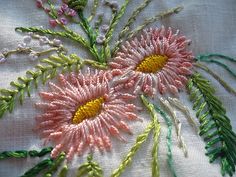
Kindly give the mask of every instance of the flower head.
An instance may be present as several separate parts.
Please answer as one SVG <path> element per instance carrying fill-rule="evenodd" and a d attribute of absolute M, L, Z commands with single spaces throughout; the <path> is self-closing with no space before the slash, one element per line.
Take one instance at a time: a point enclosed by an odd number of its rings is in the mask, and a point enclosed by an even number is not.
<path fill-rule="evenodd" d="M 67 153 L 67 158 L 71 159 L 75 153 L 82 154 L 87 149 L 94 150 L 92 149 L 97 148 L 101 151 L 112 149 L 111 148 L 110 134 L 122 141 L 125 141 L 120 132 L 120 130 L 132 134 L 130 127 L 126 123 L 127 120 L 137 120 L 138 118 L 135 112 L 137 108 L 135 105 L 128 103 L 128 100 L 135 98 L 135 96 L 130 94 L 125 94 L 117 92 L 111 87 L 109 85 L 109 81 L 113 74 L 112 72 L 98 71 L 97 70 L 93 73 L 81 74 L 82 73 L 76 74 L 73 73 L 68 76 L 60 75 L 59 78 L 59 84 L 57 85 L 49 83 L 51 90 L 50 92 L 41 92 L 39 96 L 47 103 L 37 103 L 36 107 L 43 109 L 44 113 L 36 117 L 37 124 L 36 129 L 45 140 L 46 142 L 50 141 L 56 145 L 51 154 L 53 158 L 63 151 Z"/>
<path fill-rule="evenodd" d="M 159 28 L 161 29 L 156 28 L 152 29 L 152 28 L 143 31 L 140 38 L 136 37 L 130 41 L 126 41 L 119 51 L 117 53 L 114 59 L 110 64 L 111 68 L 115 69 L 119 69 L 124 73 L 116 82 L 119 86 L 119 88 L 125 87 L 130 89 L 130 87 L 134 88 L 134 93 L 138 93 L 140 91 L 150 95 L 154 95 L 158 89 L 162 95 L 168 91 L 174 94 L 178 94 L 178 89 L 180 89 L 184 86 L 187 79 L 186 77 L 191 74 L 191 70 L 193 59 L 192 52 L 187 51 L 186 47 L 190 41 L 185 38 L 184 36 L 180 36 L 178 30 L 174 35 L 171 28 L 167 30 L 163 27 Z"/>

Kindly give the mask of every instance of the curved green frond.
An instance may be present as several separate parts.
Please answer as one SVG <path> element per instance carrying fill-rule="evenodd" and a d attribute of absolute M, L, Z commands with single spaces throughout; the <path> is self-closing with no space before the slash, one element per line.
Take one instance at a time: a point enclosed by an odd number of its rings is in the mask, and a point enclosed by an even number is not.
<path fill-rule="evenodd" d="M 230 123 L 230 119 L 227 117 L 225 109 L 222 104 L 220 100 L 215 96 L 214 97 L 215 89 L 209 84 L 211 83 L 198 73 L 195 73 L 189 80 L 187 85 L 190 93 L 190 96 L 194 104 L 194 108 L 197 110 L 196 115 L 198 118 L 201 125 L 199 134 L 204 137 L 204 141 L 206 142 L 205 150 L 206 148 L 206 154 L 209 158 L 211 163 L 218 159 L 220 160 L 221 166 L 221 171 L 222 175 L 227 174 L 231 176 L 235 173 L 236 157 L 236 135 L 234 131 L 233 133 L 232 127 Z M 191 95 L 196 95 L 192 98 Z"/>

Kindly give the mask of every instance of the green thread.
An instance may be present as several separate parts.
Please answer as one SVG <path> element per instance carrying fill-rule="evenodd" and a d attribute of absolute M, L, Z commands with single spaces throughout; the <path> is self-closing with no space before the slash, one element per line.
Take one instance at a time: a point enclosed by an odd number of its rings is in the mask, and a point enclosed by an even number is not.
<path fill-rule="evenodd" d="M 144 95 L 141 95 L 141 99 L 143 103 L 146 107 L 151 115 L 154 126 L 153 133 L 153 138 L 154 140 L 152 152 L 152 177 L 158 177 L 160 176 L 160 172 L 158 158 L 158 148 L 160 132 L 160 124 L 158 120 L 156 111 L 155 110 L 154 105 L 150 103 Z"/>
<path fill-rule="evenodd" d="M 183 6 L 177 6 L 177 7 L 161 12 L 155 16 L 145 20 L 145 22 L 134 30 L 128 33 L 128 38 L 131 38 L 146 27 L 146 26 L 150 24 L 167 16 L 171 15 L 175 13 L 179 13 L 183 8 Z"/>
<path fill-rule="evenodd" d="M 144 0 L 144 2 L 134 10 L 132 14 L 125 25 L 122 30 L 119 34 L 119 40 L 124 37 L 129 30 L 130 30 L 130 27 L 136 19 L 139 13 L 141 13 L 144 8 L 148 6 L 147 5 L 153 0 Z"/>
<path fill-rule="evenodd" d="M 103 171 L 101 167 L 100 167 L 98 163 L 94 162 L 93 159 L 92 155 L 89 155 L 87 158 L 87 162 L 83 163 L 85 164 L 80 165 L 80 166 L 77 171 L 76 177 L 80 177 L 86 175 L 88 175 L 90 177 L 103 177 Z"/>
<path fill-rule="evenodd" d="M 203 136 L 206 143 L 205 149 L 207 150 L 206 155 L 209 156 L 210 162 L 211 163 L 218 159 L 220 160 L 221 166 L 221 172 L 223 176 L 227 174 L 231 176 L 235 173 L 236 157 L 236 135 L 234 131 L 233 133 L 232 127 L 230 123 L 230 119 L 227 117 L 225 109 L 222 104 L 220 100 L 214 96 L 215 90 L 210 84 L 211 83 L 198 73 L 194 73 L 189 80 L 187 86 L 190 93 L 190 100 L 194 102 L 195 108 L 193 109 L 197 110 L 196 115 L 198 118 L 201 125 L 200 128 L 200 136 Z"/>
<path fill-rule="evenodd" d="M 216 55 L 212 54 L 213 55 L 208 54 L 210 55 L 200 55 L 196 57 L 196 60 L 204 62 L 207 62 L 214 63 L 222 67 L 228 71 L 232 76 L 236 78 L 236 73 L 229 67 L 225 64 L 220 61 L 213 59 L 209 59 L 212 57 L 216 57 Z M 222 57 L 220 58 L 226 59 L 233 62 L 236 62 L 236 60 L 232 58 L 222 55 L 217 55 L 217 57 Z"/>
<path fill-rule="evenodd" d="M 51 18 L 56 19 L 58 18 L 57 12 L 54 5 L 52 4 L 50 0 L 47 0 L 47 4 L 48 4 L 50 8 L 50 12 L 48 14 Z"/>
<path fill-rule="evenodd" d="M 37 175 L 43 170 L 49 167 L 53 164 L 53 160 L 49 158 L 50 159 L 46 159 L 42 161 L 36 165 L 32 168 L 30 169 L 21 176 L 19 177 L 35 177 Z"/>
<path fill-rule="evenodd" d="M 120 30 L 119 37 L 118 41 L 115 43 L 114 47 L 115 45 L 114 49 L 119 47 L 122 42 L 122 38 L 124 38 L 129 30 L 130 30 L 130 26 L 133 24 L 137 17 L 139 13 L 141 13 L 144 8 L 148 6 L 147 5 L 153 0 L 145 0 L 141 5 L 134 10 L 132 14 L 129 18 L 127 22 L 123 28 L 121 32 Z M 114 51 L 112 51 L 112 56 L 114 53 Z"/>
<path fill-rule="evenodd" d="M 99 1 L 97 0 L 93 0 L 93 7 L 91 11 L 91 14 L 88 18 L 88 22 L 92 21 L 96 14 L 97 9 L 99 4 Z"/>
<path fill-rule="evenodd" d="M 66 164 L 61 170 L 59 173 L 58 177 L 66 177 L 68 172 L 68 168 Z"/>
<path fill-rule="evenodd" d="M 215 57 L 213 58 L 219 58 L 227 60 L 232 62 L 236 62 L 236 59 L 232 58 L 231 57 L 220 54 L 216 54 L 213 53 L 209 54 L 201 54 L 197 56 L 198 61 L 199 60 L 204 59 L 211 58 Z"/>
<path fill-rule="evenodd" d="M 222 79 L 220 79 L 222 78 L 218 75 L 205 65 L 201 63 L 197 62 L 196 64 L 195 62 L 195 66 L 199 67 L 200 68 L 208 73 L 214 77 L 225 89 L 226 90 L 230 93 L 234 94 L 236 97 L 236 91 Z"/>
<path fill-rule="evenodd" d="M 51 177 L 55 172 L 63 161 L 64 161 L 65 157 L 65 153 L 63 151 L 53 162 L 49 169 L 47 171 L 43 176 L 44 177 Z"/>
<path fill-rule="evenodd" d="M 67 4 L 68 4 L 69 7 L 73 9 L 79 11 L 77 10 L 83 11 L 88 2 L 88 0 L 69 0 Z"/>
<path fill-rule="evenodd" d="M 123 15 L 125 12 L 127 6 L 130 1 L 131 0 L 125 0 L 125 1 L 121 8 L 113 17 L 109 27 L 108 31 L 105 36 L 106 39 L 105 40 L 104 45 L 102 50 L 104 54 L 104 56 L 106 59 L 111 57 L 110 48 L 108 44 L 112 37 L 114 30 L 120 19 Z"/>
<path fill-rule="evenodd" d="M 153 128 L 154 127 L 154 123 L 152 121 L 145 129 L 143 133 L 137 136 L 135 144 L 133 145 L 131 149 L 126 156 L 122 161 L 118 168 L 113 171 L 111 177 L 119 177 L 130 163 L 132 162 L 132 159 L 143 143 L 144 142 L 145 142 L 150 132 Z"/>
<path fill-rule="evenodd" d="M 167 141 L 167 146 L 168 154 L 167 152 L 168 161 L 168 165 L 172 174 L 172 176 L 177 177 L 177 176 L 173 163 L 172 146 L 172 132 L 173 124 L 171 118 L 163 111 L 165 110 L 163 110 L 155 104 L 154 103 L 154 107 L 157 112 L 163 117 L 167 125 L 168 129 L 167 136 L 166 135 Z"/>
<path fill-rule="evenodd" d="M 32 71 L 30 70 L 26 72 L 26 76 L 22 77 L 19 77 L 17 81 L 14 81 L 10 83 L 13 88 L 14 86 L 14 89 L 0 89 L 0 95 L 1 93 L 0 102 L 0 117 L 2 117 L 5 112 L 8 111 L 11 113 L 14 109 L 15 101 L 18 98 L 21 104 L 23 103 L 24 96 L 26 91 L 28 96 L 30 96 L 31 89 L 33 82 L 36 88 L 37 88 L 39 80 L 40 77 L 44 85 L 48 79 L 51 79 L 55 77 L 59 69 L 61 69 L 63 73 L 67 70 L 71 71 L 74 70 L 78 71 L 80 68 L 81 63 L 80 58 L 73 54 L 68 57 L 62 54 L 59 55 L 61 56 L 50 56 L 49 58 L 41 60 L 42 65 L 41 63 L 35 66 L 36 70 Z"/>
<path fill-rule="evenodd" d="M 87 35 L 89 39 L 90 46 L 90 50 L 95 54 L 96 59 L 100 62 L 104 62 L 104 61 L 99 54 L 96 44 L 96 39 L 97 35 L 95 31 L 93 30 L 88 21 L 84 16 L 82 11 L 78 11 L 77 13 L 81 21 L 82 26 Z"/>

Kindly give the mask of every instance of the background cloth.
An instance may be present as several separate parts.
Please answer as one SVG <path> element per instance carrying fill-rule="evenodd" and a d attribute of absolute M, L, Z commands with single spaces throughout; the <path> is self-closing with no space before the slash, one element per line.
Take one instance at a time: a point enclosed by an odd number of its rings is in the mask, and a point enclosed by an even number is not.
<path fill-rule="evenodd" d="M 153 0 L 148 6 L 137 18 L 134 27 L 142 23 L 144 19 L 150 17 L 162 10 L 181 4 L 185 7 L 179 14 L 173 15 L 151 25 L 159 27 L 162 25 L 169 26 L 175 30 L 179 29 L 181 34 L 186 35 L 192 42 L 190 47 L 196 55 L 203 53 L 220 53 L 231 56 L 236 56 L 236 0 Z M 46 89 L 46 86 L 40 86 L 39 90 L 34 90 L 31 98 L 27 98 L 21 107 L 18 103 L 12 114 L 6 114 L 0 121 L 0 151 L 10 150 L 31 149 L 39 149 L 43 147 L 42 143 L 37 134 L 32 131 L 34 124 L 34 118 L 37 113 L 33 105 L 35 102 L 39 101 L 38 92 Z M 48 17 L 44 12 L 36 9 L 34 0 L 0 0 L 0 49 L 7 48 L 12 49 L 17 47 L 17 42 L 21 42 L 24 36 L 14 31 L 15 27 L 43 26 L 48 29 Z M 205 155 L 204 143 L 202 138 L 196 135 L 183 116 L 184 115 L 178 114 L 183 124 L 183 136 L 189 152 L 189 158 L 184 158 L 182 151 L 177 147 L 176 134 L 173 130 L 173 154 L 174 166 L 179 177 L 221 177 L 219 164 L 209 164 L 208 159 Z M 137 136 L 141 133 L 150 121 L 148 114 L 144 114 L 144 123 L 136 122 L 130 124 L 135 135 L 131 136 L 127 135 L 128 143 L 126 144 L 112 139 L 113 148 L 111 152 L 102 155 L 96 151 L 94 158 L 103 168 L 105 177 L 109 176 L 113 170 L 117 168 L 123 158 L 134 143 Z M 31 61 L 24 55 L 15 55 L 10 57 L 6 63 L 0 65 L 0 88 L 8 88 L 10 81 L 16 80 L 18 76 L 23 76 L 26 70 L 31 69 L 36 65 L 37 61 Z M 128 177 L 151 177 L 151 160 L 152 136 L 149 136 L 148 140 L 144 143 L 139 151 L 134 158 L 132 163 L 121 176 Z M 40 161 L 36 158 L 32 159 L 16 159 L 0 161 L 0 177 L 15 177 L 20 175 Z M 226 107 L 227 114 L 231 119 L 234 131 L 236 131 L 236 98 L 228 93 L 210 76 L 203 74 L 211 80 L 213 85 L 217 90 L 216 94 Z M 163 119 L 159 116 L 162 128 L 161 133 L 159 155 L 161 177 L 170 177 L 171 175 L 167 166 L 167 161 L 166 137 L 167 129 Z M 209 64 L 209 67 L 222 76 L 227 83 L 236 88 L 236 83 L 233 77 L 223 69 L 213 64 Z M 131 13 L 143 0 L 131 0 L 126 13 L 116 28 L 117 33 L 121 29 Z M 75 53 L 82 57 L 87 56 L 86 52 L 74 43 L 65 39 L 64 46 L 69 48 L 71 53 Z M 86 155 L 75 160 L 70 166 L 70 170 L 69 177 L 76 173 L 76 168 L 86 159 Z M 180 98 L 188 107 L 191 111 L 192 105 L 185 93 L 181 93 Z M 110 18 L 109 10 L 104 10 L 107 22 Z M 119 4 L 123 4 L 123 0 L 118 0 Z M 195 113 L 190 111 L 196 120 Z M 235 65 L 231 67 L 235 70 Z"/>

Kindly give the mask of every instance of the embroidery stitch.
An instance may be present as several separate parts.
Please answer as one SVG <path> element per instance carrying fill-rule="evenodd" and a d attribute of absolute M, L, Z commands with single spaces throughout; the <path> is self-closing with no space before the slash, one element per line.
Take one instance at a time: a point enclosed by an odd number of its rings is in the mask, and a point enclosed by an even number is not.
<path fill-rule="evenodd" d="M 46 142 L 50 140 L 56 145 L 51 154 L 53 157 L 57 156 L 60 151 L 64 151 L 67 155 L 67 159 L 71 160 L 75 153 L 81 154 L 88 148 L 91 152 L 96 146 L 101 152 L 111 149 L 111 144 L 109 134 L 124 142 L 126 141 L 120 133 L 120 130 L 132 134 L 131 130 L 127 123 L 123 120 L 137 120 L 139 119 L 135 113 L 137 109 L 135 105 L 129 104 L 127 100 L 133 99 L 136 97 L 127 93 L 123 94 L 115 91 L 112 87 L 109 87 L 108 82 L 112 76 L 112 72 L 98 71 L 92 73 L 89 69 L 87 74 L 71 74 L 67 77 L 62 75 L 59 76 L 60 85 L 56 85 L 52 83 L 48 83 L 52 91 L 50 92 L 41 92 L 40 95 L 43 100 L 47 101 L 47 103 L 38 103 L 36 107 L 43 109 L 44 113 L 37 117 L 37 129 Z"/>
<path fill-rule="evenodd" d="M 124 76 L 120 78 L 118 85 L 122 86 L 125 88 L 129 88 L 131 87 L 135 89 L 133 93 L 137 94 L 140 90 L 149 95 L 153 95 L 156 94 L 156 88 L 162 94 L 167 92 L 167 90 L 174 94 L 178 94 L 178 89 L 182 89 L 187 81 L 187 76 L 191 74 L 190 68 L 191 69 L 193 60 L 193 56 L 191 52 L 186 51 L 186 45 L 190 42 L 183 36 L 178 35 L 178 31 L 174 35 L 170 27 L 167 31 L 164 27 L 159 29 L 157 28 L 153 29 L 151 28 L 143 31 L 140 39 L 136 38 L 128 42 L 128 41 L 122 46 L 120 51 L 117 54 L 113 61 L 109 63 L 110 67 L 114 69 L 118 69 L 122 70 Z"/>
<path fill-rule="evenodd" d="M 191 76 L 191 78 L 188 83 L 188 89 L 190 92 L 190 100 L 193 101 L 196 106 L 195 109 L 197 109 L 196 115 L 199 119 L 200 125 L 201 123 L 199 135 L 204 137 L 206 144 L 205 148 L 207 152 L 206 153 L 209 157 L 211 163 L 219 158 L 221 165 L 221 171 L 222 175 L 229 174 L 231 177 L 235 171 L 235 165 L 236 153 L 235 149 L 236 141 L 236 134 L 234 133 L 230 124 L 230 121 L 226 114 L 225 108 L 223 107 L 221 102 L 214 96 L 215 90 L 210 84 L 208 80 L 207 80 L 198 73 Z M 202 99 L 197 99 L 200 97 Z"/>
<path fill-rule="evenodd" d="M 58 10 L 51 1 L 36 0 L 37 8 L 42 8 L 50 17 L 49 22 L 52 28 L 60 27 L 63 31 L 46 30 L 42 28 L 16 28 L 17 31 L 28 32 L 31 37 L 35 36 L 43 44 L 52 44 L 59 48 L 61 47 L 60 41 L 48 41 L 48 37 L 35 35 L 34 32 L 72 39 L 87 48 L 97 62 L 90 60 L 82 60 L 76 55 L 65 56 L 62 52 L 67 50 L 57 49 L 59 54 L 40 61 L 36 71 L 27 71 L 26 77 L 19 77 L 17 82 L 10 82 L 14 89 L 0 89 L 0 118 L 7 110 L 12 112 L 15 100 L 18 96 L 21 104 L 23 103 L 24 94 L 25 90 L 29 97 L 32 82 L 37 87 L 38 78 L 42 77 L 43 83 L 57 75 L 58 70 L 67 71 L 79 70 L 86 64 L 101 69 L 111 69 L 106 65 L 111 56 L 115 59 L 108 64 L 113 70 L 91 72 L 89 69 L 86 74 L 79 74 L 71 73 L 67 76 L 63 75 L 59 77 L 61 88 L 57 85 L 50 83 L 53 91 L 41 93 L 42 98 L 50 102 L 37 105 L 49 111 L 38 117 L 38 130 L 43 129 L 42 138 L 49 140 L 54 139 L 57 145 L 52 153 L 55 158 L 62 149 L 66 151 L 67 159 L 71 159 L 74 153 L 80 153 L 88 147 L 91 151 L 96 147 L 102 151 L 106 149 L 105 144 L 110 147 L 110 139 L 106 134 L 108 133 L 123 141 L 125 140 L 120 134 L 119 129 L 131 134 L 130 128 L 120 117 L 122 116 L 129 120 L 139 120 L 135 112 L 138 108 L 132 104 L 127 104 L 127 100 L 135 98 L 135 96 L 126 92 L 120 88 L 134 88 L 133 93 L 140 95 L 140 91 L 152 96 L 156 93 L 157 88 L 162 95 L 168 91 L 175 94 L 187 83 L 191 91 L 190 98 L 195 100 L 193 109 L 199 108 L 196 114 L 200 119 L 200 134 L 206 134 L 210 132 L 205 138 L 207 142 L 206 149 L 211 161 L 221 156 L 222 175 L 228 174 L 232 176 L 235 171 L 235 134 L 232 130 L 230 122 L 220 101 L 213 96 L 214 91 L 206 80 L 200 75 L 191 72 L 193 60 L 193 54 L 187 51 L 186 47 L 189 41 L 183 36 L 173 33 L 171 29 L 165 30 L 166 28 L 142 30 L 147 25 L 166 16 L 181 11 L 182 7 L 173 8 L 148 19 L 140 26 L 126 34 L 127 30 L 140 12 L 150 1 L 145 1 L 134 11 L 121 32 L 114 48 L 110 50 L 110 41 L 116 26 L 124 13 L 130 0 L 126 0 L 120 9 L 118 2 L 105 2 L 112 10 L 112 18 L 110 26 L 104 24 L 101 28 L 105 35 L 98 33 L 98 27 L 92 28 L 90 23 L 97 8 L 98 1 L 94 0 L 94 5 L 89 18 L 85 17 L 83 11 L 87 5 L 88 0 L 70 0 L 61 5 Z M 142 95 L 141 98 L 150 112 L 153 120 L 142 135 L 138 136 L 136 143 L 119 167 L 112 175 L 119 176 L 130 162 L 138 149 L 147 137 L 149 132 L 154 129 L 154 140 L 152 152 L 152 176 L 159 176 L 159 166 L 157 157 L 158 149 L 158 140 L 160 132 L 160 124 L 156 118 L 154 109 L 163 116 L 168 126 L 168 163 L 173 176 L 177 176 L 172 165 L 171 143 L 171 122 L 160 108 L 148 102 Z M 51 176 L 66 156 L 63 151 L 56 159 L 46 159 L 24 174 L 27 176 L 34 176 L 44 169 L 48 170 L 43 176 Z M 236 59 L 219 54 L 198 55 L 195 60 L 200 61 L 215 63 L 223 67 L 236 77 L 234 71 L 221 61 L 215 60 L 218 58 L 225 59 L 235 63 Z M 167 100 L 161 100 L 173 116 L 179 140 L 186 154 L 185 145 L 180 134 L 181 125 Z M 94 165 L 95 171 L 88 166 L 82 170 L 82 174 L 87 173 L 94 176 L 101 176 L 101 168 L 88 157 L 89 165 Z M 86 38 L 67 27 L 68 22 L 76 23 L 83 29 L 87 36 Z M 177 100 L 168 99 L 184 112 L 193 124 L 195 124 L 185 106 Z M 26 157 L 26 151 L 12 152 L 3 152 L 4 156 Z M 58 122 L 61 118 L 61 112 L 71 125 L 82 127 L 78 132 L 67 126 L 63 120 Z M 107 114 L 99 117 L 103 112 L 109 98 L 113 99 L 112 104 L 107 107 Z M 82 136 L 84 144 L 77 144 L 73 147 L 74 139 Z M 218 121 L 222 123 L 222 127 L 211 133 L 214 128 Z M 215 75 L 209 72 L 230 91 L 235 93 Z M 64 166 L 59 175 L 65 176 L 68 168 Z M 221 141 L 222 148 L 210 149 Z M 139 40 L 133 36 L 143 30 Z M 118 85 L 114 86 L 110 83 L 116 75 L 120 75 L 113 81 Z M 37 53 L 31 52 L 33 60 L 38 58 Z M 133 38 L 129 41 L 124 42 L 123 46 L 119 49 L 119 45 L 123 42 L 123 38 L 127 40 Z M 5 56 L 0 54 L 0 62 L 5 62 Z M 64 129 L 69 130 L 63 135 L 68 138 L 60 138 Z M 105 90 L 110 90 L 109 94 L 99 94 Z M 212 113 L 214 124 L 208 116 Z M 96 122 L 98 116 L 101 120 L 100 124 Z M 80 22 L 73 18 L 78 15 Z M 58 129 L 57 124 L 64 125 Z M 43 51 L 43 53 L 54 51 L 54 50 Z M 220 132 L 223 136 L 216 137 Z M 101 137 L 96 138 L 97 134 Z M 203 111 L 207 112 L 201 115 Z M 102 134 L 106 135 L 104 139 Z M 49 128 L 53 128 L 54 132 Z"/>

